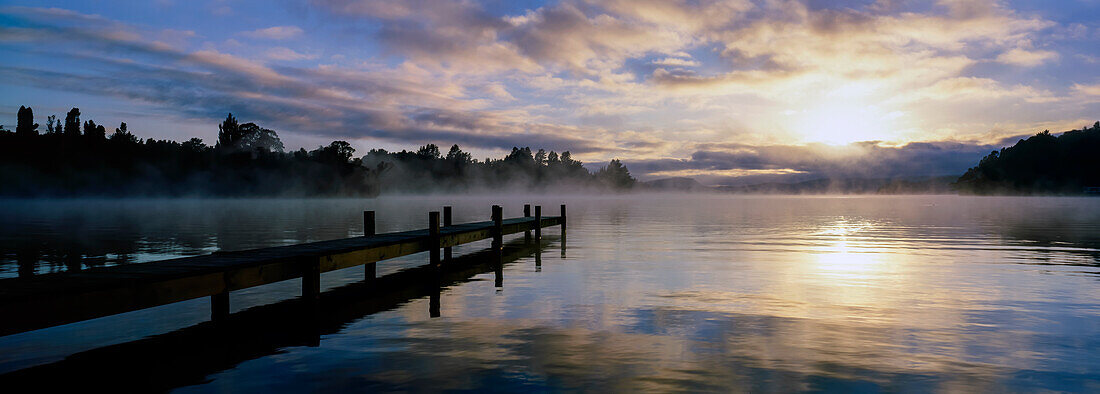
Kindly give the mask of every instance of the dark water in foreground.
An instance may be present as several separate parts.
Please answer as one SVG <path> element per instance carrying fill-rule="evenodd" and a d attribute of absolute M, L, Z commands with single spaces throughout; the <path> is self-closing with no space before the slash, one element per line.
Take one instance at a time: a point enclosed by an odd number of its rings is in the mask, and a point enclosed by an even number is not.
<path fill-rule="evenodd" d="M 563 258 L 559 240 L 549 236 L 541 255 L 522 254 L 503 268 L 501 288 L 492 269 L 471 272 L 470 280 L 451 283 L 438 296 L 438 317 L 432 317 L 432 298 L 418 293 L 367 308 L 341 306 L 323 319 L 320 338 L 309 342 L 256 339 L 256 349 L 226 351 L 209 360 L 198 359 L 197 379 L 182 379 L 180 391 L 457 390 L 778 391 L 803 390 L 878 391 L 1100 391 L 1100 199 L 925 196 L 913 197 L 661 197 L 608 198 L 392 198 L 376 200 L 269 200 L 5 201 L 0 208 L 0 277 L 13 277 L 101 265 L 132 264 L 164 258 L 362 235 L 361 210 L 378 210 L 380 232 L 426 227 L 427 210 L 453 203 L 456 223 L 488 219 L 490 204 L 504 204 L 506 217 L 519 216 L 522 202 L 542 203 L 554 215 L 560 202 L 569 204 L 569 233 Z M 0 338 L 0 374 L 43 363 L 63 368 L 75 358 L 101 357 L 92 349 L 166 333 L 187 339 L 209 315 L 206 299 Z M 290 281 L 232 293 L 232 310 L 239 311 L 296 297 L 300 283 Z M 330 289 L 360 281 L 363 271 L 355 268 L 324 275 L 322 284 Z M 422 264 L 427 256 L 416 255 L 380 265 L 380 274 Z M 291 328 L 273 323 L 264 331 L 275 337 Z M 455 251 L 460 254 L 487 247 L 479 242 Z M 154 345 L 131 347 L 139 354 L 160 349 Z M 119 379 L 141 379 L 118 370 Z M 277 316 L 293 309 L 274 309 Z"/>

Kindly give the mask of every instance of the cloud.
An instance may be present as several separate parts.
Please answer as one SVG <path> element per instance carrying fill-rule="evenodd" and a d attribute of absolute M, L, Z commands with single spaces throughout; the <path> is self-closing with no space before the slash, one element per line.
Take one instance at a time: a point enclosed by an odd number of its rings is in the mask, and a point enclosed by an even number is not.
<path fill-rule="evenodd" d="M 1033 67 L 1041 65 L 1046 62 L 1057 58 L 1059 56 L 1056 52 L 1041 50 L 1028 50 L 1015 48 L 1002 53 L 996 58 L 997 62 L 1013 65 L 1028 67 Z"/>
<path fill-rule="evenodd" d="M 104 47 L 107 55 L 123 51 L 130 57 L 148 61 L 137 62 L 93 54 L 86 55 L 81 61 L 107 73 L 98 75 L 81 71 L 49 71 L 22 67 L 0 66 L 0 80 L 10 83 L 122 98 L 160 105 L 190 117 L 219 120 L 228 112 L 279 130 L 345 139 L 372 138 L 415 143 L 457 143 L 479 148 L 504 149 L 538 143 L 548 148 L 578 152 L 593 152 L 605 149 L 575 128 L 533 122 L 506 112 L 480 111 L 463 96 L 466 88 L 439 79 L 436 75 L 413 66 L 359 70 L 328 66 L 315 68 L 272 67 L 256 61 L 213 50 L 187 51 L 166 45 L 141 41 L 144 34 L 102 29 L 97 23 L 80 26 L 41 26 L 24 38 L 32 43 L 52 42 L 81 47 Z"/>
<path fill-rule="evenodd" d="M 276 47 L 268 50 L 266 53 L 267 58 L 277 60 L 292 61 L 317 59 L 320 55 L 312 54 L 304 54 L 285 47 Z"/>
<path fill-rule="evenodd" d="M 247 37 L 260 39 L 283 40 L 299 36 L 303 33 L 302 29 L 296 26 L 274 26 L 272 27 L 243 32 L 241 34 Z"/>
<path fill-rule="evenodd" d="M 1073 84 L 1073 90 L 1079 93 L 1090 96 L 1100 96 L 1100 84 L 1093 84 L 1089 85 L 1079 84 Z"/>
<path fill-rule="evenodd" d="M 941 80 L 930 86 L 914 91 L 909 98 L 916 100 L 929 100 L 938 102 L 967 101 L 988 101 L 1010 98 L 1022 99 L 1027 102 L 1039 103 L 1059 101 L 1059 99 L 1050 92 L 1038 90 L 1029 86 L 1019 85 L 1007 87 L 995 80 L 987 78 L 967 77 L 959 77 Z"/>
<path fill-rule="evenodd" d="M 695 67 L 700 65 L 700 63 L 689 59 L 678 58 L 674 57 L 667 57 L 661 59 L 655 60 L 651 63 L 658 66 L 683 67 Z"/>
<path fill-rule="evenodd" d="M 854 143 L 842 146 L 828 146 L 819 144 L 797 145 L 772 145 L 758 146 L 739 144 L 703 144 L 687 159 L 663 159 L 625 162 L 634 174 L 650 179 L 669 176 L 693 176 L 708 184 L 726 184 L 753 181 L 773 181 L 778 179 L 861 178 L 880 178 L 939 175 L 959 175 L 992 150 L 999 149 L 998 145 L 952 142 L 917 142 L 895 147 L 882 145 L 874 141 Z"/>
<path fill-rule="evenodd" d="M 1049 78 L 1050 66 L 1061 56 L 1088 61 L 1093 57 L 1057 42 L 1053 35 L 1081 38 L 1081 27 L 1056 23 L 992 0 L 844 1 L 811 2 L 788 0 L 563 0 L 516 12 L 488 9 L 498 3 L 474 0 L 308 0 L 332 28 L 308 32 L 289 24 L 216 37 L 216 29 L 191 34 L 128 24 L 66 10 L 8 7 L 0 10 L 14 22 L 0 28 L 0 44 L 26 59 L 2 63 L 0 77 L 7 83 L 119 97 L 201 119 L 218 120 L 228 111 L 285 132 L 344 139 L 369 138 L 404 144 L 458 143 L 488 150 L 529 144 L 577 153 L 582 160 L 598 162 L 621 156 L 640 174 L 688 174 L 728 180 L 738 176 L 812 176 L 850 173 L 860 166 L 884 171 L 881 162 L 911 168 L 913 173 L 938 173 L 948 161 L 953 169 L 973 159 L 975 148 L 1044 124 L 1075 123 L 1096 113 L 1095 87 Z M 244 37 L 316 43 L 316 47 L 284 44 L 268 47 L 232 43 Z M 80 68 L 30 60 L 34 55 L 46 59 L 79 58 Z M 979 141 L 966 146 L 910 144 L 914 141 L 957 141 Z M 883 140 L 875 145 L 847 144 L 866 139 Z M 1088 81 L 1090 74 L 1061 77 Z M 1019 66 L 1006 70 L 993 62 Z M 810 143 L 829 140 L 834 147 Z"/>

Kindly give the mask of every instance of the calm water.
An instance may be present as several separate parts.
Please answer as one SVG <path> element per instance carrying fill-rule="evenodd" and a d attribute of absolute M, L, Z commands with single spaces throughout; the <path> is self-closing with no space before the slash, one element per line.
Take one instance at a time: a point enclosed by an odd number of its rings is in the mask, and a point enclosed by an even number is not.
<path fill-rule="evenodd" d="M 609 198 L 388 198 L 377 200 L 295 200 L 5 201 L 0 208 L 0 277 L 14 277 L 102 265 L 132 264 L 165 258 L 362 235 L 361 210 L 378 210 L 380 232 L 426 227 L 427 211 L 453 203 L 456 223 L 488 219 L 490 204 L 504 204 L 506 217 L 518 216 L 523 202 L 545 204 L 547 214 L 556 214 L 558 204 L 569 203 L 569 231 L 565 253 L 554 236 L 538 258 L 528 254 L 504 267 L 502 288 L 491 269 L 441 289 L 438 317 L 430 317 L 430 297 L 414 297 L 376 313 L 345 313 L 313 344 L 262 343 L 240 360 L 201 360 L 200 378 L 182 385 L 179 391 L 433 390 L 645 390 L 1042 391 L 1100 391 L 1100 199 L 1075 198 L 901 197 L 663 197 Z M 207 320 L 210 304 L 204 299 L 0 338 L 0 373 L 43 364 L 63 365 L 71 354 L 188 328 Z M 299 283 L 290 281 L 232 293 L 232 310 L 239 311 L 297 296 Z M 339 287 L 362 279 L 361 268 L 325 274 L 324 287 Z M 380 274 L 424 263 L 426 256 L 416 255 L 380 265 Z M 486 247 L 478 242 L 455 252 L 465 253 Z"/>

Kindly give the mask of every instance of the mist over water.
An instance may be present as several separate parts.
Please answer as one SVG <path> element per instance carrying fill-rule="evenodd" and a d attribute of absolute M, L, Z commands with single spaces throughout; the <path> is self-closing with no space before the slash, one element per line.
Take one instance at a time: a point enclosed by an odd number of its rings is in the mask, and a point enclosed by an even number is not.
<path fill-rule="evenodd" d="M 289 346 L 208 376 L 208 382 L 182 391 L 237 390 L 413 389 L 431 387 L 477 390 L 573 389 L 596 390 L 918 390 L 967 391 L 1100 390 L 1100 246 L 1100 204 L 1097 199 L 930 196 L 775 197 L 761 196 L 608 195 L 579 197 L 388 197 L 372 200 L 8 200 L 2 204 L 0 276 L 12 277 L 103 265 L 132 264 L 172 257 L 281 245 L 362 235 L 361 210 L 377 210 L 379 233 L 427 227 L 427 211 L 453 204 L 455 223 L 488 220 L 492 203 L 504 205 L 505 217 L 521 216 L 522 203 L 543 204 L 543 215 L 557 215 L 559 203 L 569 204 L 569 230 L 564 258 L 555 243 L 540 255 L 541 267 L 531 255 L 504 267 L 502 288 L 495 287 L 493 271 L 441 291 L 439 318 L 430 318 L 428 298 L 414 299 L 394 309 L 361 317 L 312 346 Z M 179 329 L 207 320 L 210 305 L 204 299 L 0 338 L 0 373 L 60 359 L 72 353 Z M 298 296 L 299 282 L 291 281 L 232 293 L 232 311 Z M 329 288 L 362 280 L 361 268 L 326 273 L 322 285 Z M 426 262 L 424 254 L 379 263 L 379 275 Z M 484 241 L 455 250 L 459 254 L 485 247 Z"/>

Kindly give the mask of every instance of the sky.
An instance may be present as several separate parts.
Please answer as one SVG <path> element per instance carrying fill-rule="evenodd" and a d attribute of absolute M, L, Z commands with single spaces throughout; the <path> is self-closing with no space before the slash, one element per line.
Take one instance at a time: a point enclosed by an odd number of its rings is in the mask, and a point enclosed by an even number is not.
<path fill-rule="evenodd" d="M 711 185 L 787 182 L 827 177 L 889 177 L 959 175 L 990 151 L 1046 129 L 1056 132 L 1079 128 L 1100 119 L 1100 0 L 1018 1 L 970 0 L 808 0 L 663 0 L 461 1 L 301 0 L 3 1 L 0 12 L 0 123 L 13 130 L 19 105 L 33 107 L 38 124 L 73 107 L 110 130 L 123 120 L 139 138 L 216 141 L 217 124 L 229 114 L 277 131 L 288 149 L 312 148 L 345 139 L 364 155 L 368 149 L 410 150 L 427 143 L 460 146 L 478 158 L 499 157 L 515 146 L 565 151 L 594 166 L 618 157 L 642 180 L 686 175 Z"/>

